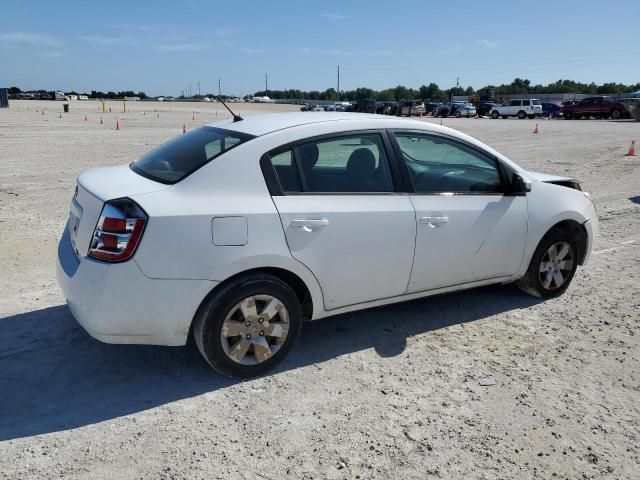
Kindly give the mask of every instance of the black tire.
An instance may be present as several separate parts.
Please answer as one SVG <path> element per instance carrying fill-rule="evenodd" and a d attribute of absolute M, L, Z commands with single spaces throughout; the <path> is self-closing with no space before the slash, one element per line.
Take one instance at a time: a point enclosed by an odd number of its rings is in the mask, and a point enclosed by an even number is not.
<path fill-rule="evenodd" d="M 499 113 L 495 110 L 491 112 L 491 118 L 493 119 L 497 119 L 499 117 Z"/>
<path fill-rule="evenodd" d="M 534 253 L 527 271 L 525 275 L 520 279 L 516 283 L 519 288 L 526 293 L 539 298 L 554 298 L 560 296 L 565 292 L 572 280 L 577 268 L 578 262 L 578 243 L 573 233 L 564 229 L 556 229 L 547 233 L 540 242 Z M 552 246 L 559 244 L 565 244 L 569 246 L 571 250 L 563 258 L 571 259 L 571 266 L 565 270 L 560 268 L 559 269 L 564 281 L 558 286 L 554 278 L 549 286 L 545 286 L 541 278 L 542 276 L 553 275 L 553 270 L 544 274 L 540 271 L 543 267 L 542 262 L 549 258 L 548 251 Z M 551 261 L 546 262 L 551 268 Z"/>
<path fill-rule="evenodd" d="M 621 118 L 621 112 L 618 110 L 613 110 L 610 115 L 612 119 L 616 120 Z"/>
<path fill-rule="evenodd" d="M 572 118 L 572 114 L 568 112 L 563 114 L 563 118 L 566 120 L 571 120 Z"/>
<path fill-rule="evenodd" d="M 461 118 L 462 116 L 461 112 L 460 111 L 456 111 L 458 112 L 455 112 L 455 117 L 457 118 Z"/>
<path fill-rule="evenodd" d="M 537 116 L 533 115 L 528 115 L 527 117 L 530 119 L 533 119 Z"/>
<path fill-rule="evenodd" d="M 526 113 L 523 111 L 519 111 L 517 115 L 518 118 L 520 119 L 524 119 L 526 117 Z"/>
<path fill-rule="evenodd" d="M 198 349 L 210 366 L 223 375 L 230 377 L 253 377 L 263 374 L 274 367 L 285 358 L 294 345 L 300 334 L 302 323 L 302 309 L 297 296 L 290 286 L 275 276 L 267 273 L 251 273 L 237 278 L 224 285 L 207 298 L 200 307 L 194 319 L 193 334 Z M 268 295 L 280 301 L 285 307 L 288 313 L 289 329 L 284 341 L 276 352 L 265 361 L 249 365 L 238 363 L 225 353 L 221 337 L 222 328 L 226 317 L 237 304 L 244 299 L 256 295 Z"/>

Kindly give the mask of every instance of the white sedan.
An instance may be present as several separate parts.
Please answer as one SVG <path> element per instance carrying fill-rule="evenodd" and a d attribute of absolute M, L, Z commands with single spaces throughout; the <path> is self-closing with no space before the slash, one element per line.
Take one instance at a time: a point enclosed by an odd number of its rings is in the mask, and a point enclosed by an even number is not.
<path fill-rule="evenodd" d="M 579 266 L 587 261 L 599 226 L 593 202 L 574 180 L 526 171 L 493 149 L 455 130 L 419 121 L 353 113 L 290 113 L 256 116 L 210 124 L 169 141 L 129 165 L 94 170 L 79 175 L 68 222 L 58 249 L 58 280 L 73 315 L 92 336 L 104 342 L 183 346 L 191 334 L 207 362 L 222 374 L 240 376 L 260 375 L 283 359 L 295 343 L 303 322 L 346 312 L 489 284 L 517 283 L 525 292 L 547 299 L 564 293 Z"/>

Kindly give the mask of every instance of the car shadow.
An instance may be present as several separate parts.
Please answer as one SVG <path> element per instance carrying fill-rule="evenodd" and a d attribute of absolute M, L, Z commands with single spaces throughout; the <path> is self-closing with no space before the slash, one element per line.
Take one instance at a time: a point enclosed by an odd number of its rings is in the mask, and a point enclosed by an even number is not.
<path fill-rule="evenodd" d="M 0 319 L 0 441 L 75 428 L 115 418 L 228 387 L 240 381 L 223 377 L 213 372 L 194 348 L 185 348 L 103 344 L 89 337 L 75 321 L 65 304 Z M 405 348 L 407 337 L 476 320 L 507 311 L 531 306 L 539 301 L 521 293 L 514 288 L 494 286 L 434 297 L 337 316 L 306 324 L 298 343 L 288 358 L 269 375 L 276 375 L 284 371 L 319 363 L 346 354 L 372 348 L 382 357 L 398 356 Z"/>
<path fill-rule="evenodd" d="M 629 197 L 629 200 L 634 203 L 639 204 L 640 204 L 640 196 L 635 196 L 633 197 Z"/>

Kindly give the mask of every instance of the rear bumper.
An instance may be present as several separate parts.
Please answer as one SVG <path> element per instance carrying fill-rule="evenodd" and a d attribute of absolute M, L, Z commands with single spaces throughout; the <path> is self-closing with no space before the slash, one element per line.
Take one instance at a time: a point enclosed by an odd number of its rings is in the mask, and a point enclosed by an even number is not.
<path fill-rule="evenodd" d="M 588 261 L 592 252 L 595 239 L 595 237 L 599 235 L 599 221 L 597 217 L 594 217 L 583 224 L 587 233 L 587 243 L 585 253 L 582 261 L 582 265 L 585 265 Z"/>
<path fill-rule="evenodd" d="M 80 325 L 93 337 L 105 343 L 142 344 L 177 346 L 185 344 L 193 316 L 202 300 L 218 282 L 203 280 L 167 280 L 151 279 L 145 276 L 134 261 L 112 264 L 87 258 L 78 258 L 72 248 L 68 228 L 66 228 L 58 246 L 57 279 L 71 312 Z"/>

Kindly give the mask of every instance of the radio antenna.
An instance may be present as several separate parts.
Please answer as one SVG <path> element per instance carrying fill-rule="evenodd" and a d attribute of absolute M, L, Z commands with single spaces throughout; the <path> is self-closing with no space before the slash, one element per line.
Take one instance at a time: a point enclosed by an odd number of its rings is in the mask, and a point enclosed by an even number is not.
<path fill-rule="evenodd" d="M 225 108 L 230 112 L 233 117 L 233 122 L 243 121 L 243 118 L 233 112 L 219 96 L 216 96 L 216 99 L 221 103 L 222 103 Z"/>

